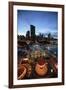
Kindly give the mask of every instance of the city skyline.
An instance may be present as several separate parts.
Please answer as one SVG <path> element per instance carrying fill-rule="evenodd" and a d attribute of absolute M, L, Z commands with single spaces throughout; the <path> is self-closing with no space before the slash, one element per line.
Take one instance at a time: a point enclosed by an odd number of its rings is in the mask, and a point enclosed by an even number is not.
<path fill-rule="evenodd" d="M 18 28 L 18 35 L 22 35 L 26 36 L 26 32 L 29 30 L 30 32 L 30 25 L 34 25 L 36 28 L 36 35 L 38 35 L 40 33 L 46 34 L 47 33 L 56 34 L 57 37 L 58 29 L 58 13 L 56 12 L 40 11 L 33 11 L 29 10 L 31 11 L 27 10 L 18 10 L 17 17 L 18 23 L 17 21 L 18 26 L 17 24 Z"/>

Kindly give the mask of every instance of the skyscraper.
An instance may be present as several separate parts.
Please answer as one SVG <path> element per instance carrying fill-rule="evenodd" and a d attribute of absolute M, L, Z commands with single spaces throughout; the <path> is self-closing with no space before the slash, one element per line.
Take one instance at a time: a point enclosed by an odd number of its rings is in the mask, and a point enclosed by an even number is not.
<path fill-rule="evenodd" d="M 26 38 L 28 38 L 29 40 L 30 36 L 30 31 L 27 31 L 26 34 Z"/>
<path fill-rule="evenodd" d="M 34 25 L 30 25 L 30 26 L 31 38 L 34 42 L 35 40 L 35 26 Z"/>

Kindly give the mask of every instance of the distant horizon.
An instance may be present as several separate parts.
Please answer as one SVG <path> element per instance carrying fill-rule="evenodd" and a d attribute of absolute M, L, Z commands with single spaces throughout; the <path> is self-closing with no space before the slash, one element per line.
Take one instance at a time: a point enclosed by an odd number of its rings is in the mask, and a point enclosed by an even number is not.
<path fill-rule="evenodd" d="M 22 35 L 26 36 L 26 32 L 29 31 L 30 31 L 30 25 L 34 25 L 35 27 L 35 32 L 37 36 L 39 33 L 45 34 L 50 33 L 52 34 L 50 35 L 54 35 L 54 33 L 57 38 L 58 32 L 58 12 L 44 11 L 38 11 L 24 10 L 18 10 L 17 13 L 18 11 L 17 15 L 17 19 L 18 23 L 17 21 L 18 31 L 18 35 Z"/>

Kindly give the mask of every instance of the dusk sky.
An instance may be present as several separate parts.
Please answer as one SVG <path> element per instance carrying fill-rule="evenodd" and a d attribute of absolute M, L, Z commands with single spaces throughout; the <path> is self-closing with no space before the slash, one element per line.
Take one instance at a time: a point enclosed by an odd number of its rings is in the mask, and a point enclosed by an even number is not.
<path fill-rule="evenodd" d="M 18 31 L 18 35 L 26 35 L 26 31 L 30 30 L 30 25 L 34 25 L 36 28 L 36 35 L 38 35 L 40 33 L 49 33 L 53 34 L 56 33 L 57 35 L 58 29 L 58 13 L 57 12 L 45 11 L 38 11 L 24 10 L 18 10 L 17 15 L 17 21 Z"/>

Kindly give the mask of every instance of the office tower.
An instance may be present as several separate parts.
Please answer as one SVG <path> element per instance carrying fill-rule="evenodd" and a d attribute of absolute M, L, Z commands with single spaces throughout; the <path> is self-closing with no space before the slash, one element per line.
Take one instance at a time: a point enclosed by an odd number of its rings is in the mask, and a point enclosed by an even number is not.
<path fill-rule="evenodd" d="M 26 38 L 28 38 L 29 40 L 30 36 L 30 31 L 27 31 L 26 34 Z"/>
<path fill-rule="evenodd" d="M 30 25 L 30 26 L 31 38 L 34 42 L 35 40 L 35 26 L 34 25 Z"/>

